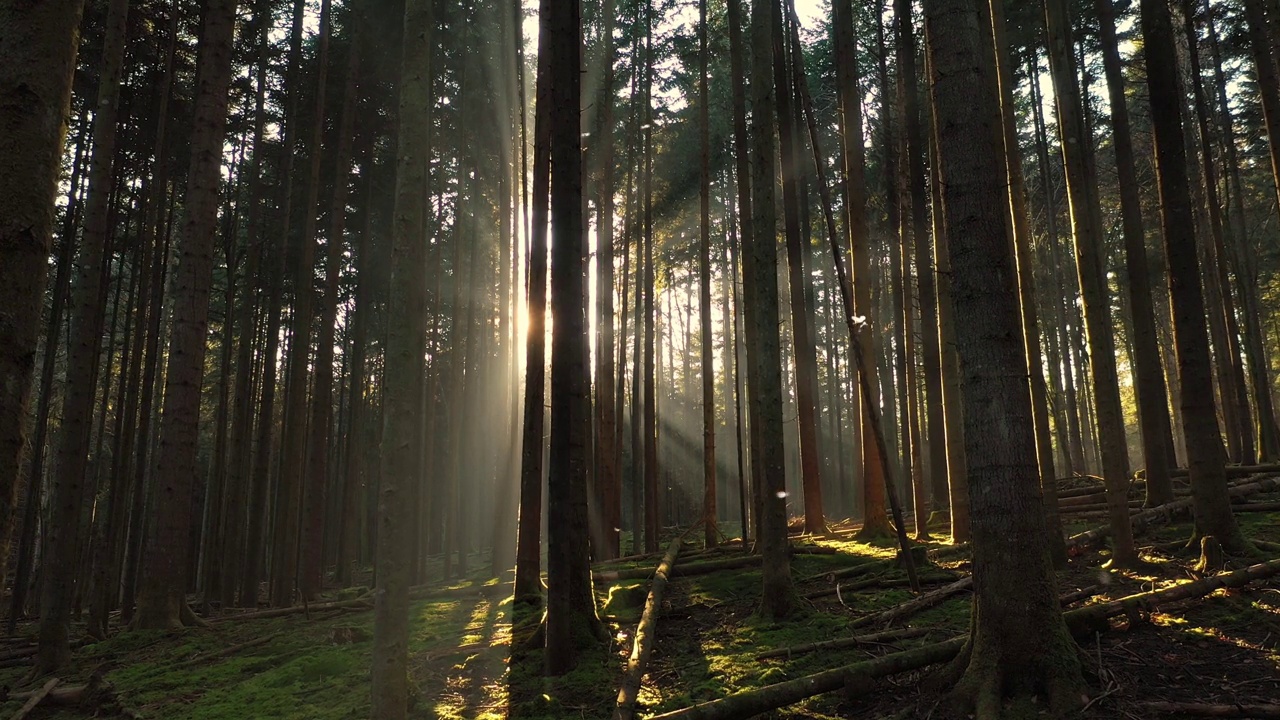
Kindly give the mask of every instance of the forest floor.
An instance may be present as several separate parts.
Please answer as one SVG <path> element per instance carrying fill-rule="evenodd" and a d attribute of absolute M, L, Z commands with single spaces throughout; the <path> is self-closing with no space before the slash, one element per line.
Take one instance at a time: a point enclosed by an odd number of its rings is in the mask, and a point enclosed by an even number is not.
<path fill-rule="evenodd" d="M 792 618 L 776 624 L 754 614 L 761 580 L 758 566 L 690 576 L 672 576 L 658 624 L 656 644 L 640 694 L 641 717 L 853 662 L 954 637 L 967 631 L 971 599 L 965 592 L 893 626 L 922 629 L 919 636 L 789 657 L 756 659 L 758 653 L 883 629 L 881 625 L 849 629 L 855 619 L 912 598 L 902 581 L 891 540 L 860 543 L 845 531 L 832 538 L 804 538 L 803 542 L 833 547 L 832 554 L 796 554 L 791 563 L 800 601 Z M 360 606 L 244 620 L 229 614 L 209 627 L 173 632 L 119 632 L 106 641 L 83 645 L 62 677 L 63 686 L 83 683 L 96 669 L 115 690 L 116 703 L 89 710 L 40 706 L 28 718 L 130 717 L 180 719 L 263 718 L 333 719 L 367 717 L 373 612 Z M 483 579 L 479 569 L 450 596 L 413 602 L 410 643 L 414 717 L 468 720 L 487 718 L 609 718 L 640 611 L 622 598 L 643 598 L 648 579 L 596 582 L 601 608 L 613 636 L 605 645 L 583 652 L 574 671 L 560 678 L 542 678 L 539 650 L 510 659 L 512 605 L 505 586 Z M 1079 646 L 1092 700 L 1080 718 L 1153 718 L 1145 702 L 1267 703 L 1280 696 L 1280 579 L 1273 577 L 1238 591 L 1218 591 L 1204 598 L 1164 606 L 1140 623 L 1121 619 Z M 1190 580 L 1197 554 L 1171 547 L 1190 534 L 1189 522 L 1158 526 L 1138 539 L 1150 569 L 1135 573 L 1104 572 L 1105 551 L 1081 554 L 1057 575 L 1060 594 L 1097 586 L 1098 593 L 1072 608 Z M 934 668 L 881 678 L 866 692 L 824 694 L 776 712 L 775 718 L 948 718 L 947 699 L 921 682 Z M 35 626 L 23 626 L 19 637 L 0 639 L 0 684 L 16 691 L 32 689 L 24 659 L 3 657 L 29 643 Z M 968 556 L 931 542 L 937 557 L 921 573 L 929 589 L 968 573 Z M 1280 512 L 1242 512 L 1237 515 L 1247 537 L 1280 543 Z M 841 579 L 841 593 L 804 598 L 835 586 L 828 573 L 857 564 L 864 571 Z M 608 569 L 653 568 L 656 558 L 609 564 Z M 687 562 L 736 557 L 741 550 L 723 549 Z M 21 701 L 0 702 L 0 718 L 14 715 Z M 1091 520 L 1068 523 L 1069 534 L 1095 526 Z M 1275 494 L 1252 497 L 1254 503 L 1280 501 Z"/>

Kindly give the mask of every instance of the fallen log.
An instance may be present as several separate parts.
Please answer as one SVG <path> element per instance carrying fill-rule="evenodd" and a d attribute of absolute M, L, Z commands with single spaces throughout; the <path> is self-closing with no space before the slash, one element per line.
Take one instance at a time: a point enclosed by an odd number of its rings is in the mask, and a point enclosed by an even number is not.
<path fill-rule="evenodd" d="M 272 618 L 311 612 L 319 612 L 331 609 L 361 606 L 372 607 L 372 595 L 365 595 L 358 598 L 305 605 L 300 605 L 219 616 L 209 622 L 217 623 L 232 620 L 259 619 Z"/>
<path fill-rule="evenodd" d="M 1061 508 L 1062 514 L 1067 514 L 1086 513 L 1094 511 L 1105 511 L 1108 507 L 1105 502 L 1095 502 L 1097 503 L 1081 504 Z M 1142 501 L 1128 501 L 1128 507 L 1132 509 L 1142 509 Z"/>
<path fill-rule="evenodd" d="M 811 652 L 843 649 L 862 645 L 879 644 L 895 641 L 923 637 L 934 630 L 930 628 L 906 628 L 901 629 L 835 639 L 770 650 L 756 655 L 755 659 L 760 660 L 783 657 L 789 658 Z"/>
<path fill-rule="evenodd" d="M 83 708 L 98 708 L 115 698 L 111 684 L 105 681 L 103 669 L 99 668 L 92 673 L 85 684 L 72 686 L 59 685 L 46 692 L 43 687 L 39 690 L 13 693 L 7 698 L 11 700 L 32 700 L 39 694 L 44 693 L 39 703 L 58 706 L 75 706 Z"/>
<path fill-rule="evenodd" d="M 973 582 L 972 576 L 968 576 L 945 586 L 921 595 L 907 602 L 884 611 L 857 618 L 850 623 L 851 629 L 871 625 L 877 625 L 888 626 L 898 621 L 938 605 L 956 595 L 972 588 Z"/>
<path fill-rule="evenodd" d="M 824 579 L 829 582 L 833 582 L 837 579 L 861 574 L 883 564 L 886 559 L 878 558 L 860 561 L 847 567 L 815 574 L 801 579 L 801 583 L 820 579 Z"/>
<path fill-rule="evenodd" d="M 1061 595 L 1059 599 L 1060 606 L 1065 607 L 1098 594 L 1101 590 L 1100 586 L 1094 585 L 1082 589 Z"/>
<path fill-rule="evenodd" d="M 708 561 L 681 566 L 673 571 L 672 576 L 688 576 L 705 574 L 722 570 L 746 567 L 762 564 L 762 556 L 753 554 Z M 617 570 L 592 572 L 592 579 L 597 582 L 614 582 L 630 579 L 643 579 L 651 576 L 654 572 L 647 568 L 629 568 Z M 800 546 L 791 548 L 792 554 L 835 554 L 838 550 L 821 546 Z"/>
<path fill-rule="evenodd" d="M 1150 713 L 1220 718 L 1258 718 L 1263 719 L 1280 718 L 1280 705 L 1270 704 L 1208 704 L 1169 702 L 1144 702 L 1139 706 Z"/>
<path fill-rule="evenodd" d="M 633 647 L 616 700 L 612 720 L 630 720 L 634 717 L 635 705 L 640 686 L 655 639 L 657 619 L 661 609 L 661 603 L 667 581 L 681 549 L 681 537 L 673 541 L 653 574 L 653 581 L 647 597 L 641 619 L 634 636 Z"/>
<path fill-rule="evenodd" d="M 211 653 L 198 655 L 173 665 L 174 669 L 186 668 L 213 660 L 227 657 L 241 651 L 266 644 L 277 637 L 279 632 L 267 635 L 221 649 Z"/>
<path fill-rule="evenodd" d="M 750 690 L 739 691 L 725 697 L 651 717 L 647 720 L 740 720 L 795 703 L 812 696 L 841 689 L 849 682 L 866 682 L 885 676 L 917 669 L 952 659 L 959 653 L 968 638 L 961 636 L 950 640 L 851 664 L 788 681 Z"/>
<path fill-rule="evenodd" d="M 1130 516 L 1131 527 L 1135 535 L 1157 522 L 1168 521 L 1191 512 L 1192 506 L 1192 498 L 1186 498 L 1135 513 Z M 1254 494 L 1280 489 L 1280 477 L 1259 477 L 1236 483 L 1228 487 L 1228 492 L 1231 497 L 1246 497 Z M 1108 524 L 1069 537 L 1066 544 L 1069 554 L 1078 555 L 1090 547 L 1106 539 L 1112 531 Z"/>
<path fill-rule="evenodd" d="M 35 691 L 23 706 L 12 716 L 12 720 L 22 720 L 42 702 L 60 683 L 60 679 L 55 677 L 47 681 L 39 690 Z"/>
<path fill-rule="evenodd" d="M 1105 495 L 1104 490 L 1098 490 L 1087 493 L 1059 499 L 1059 506 L 1062 510 L 1083 505 L 1093 504 L 1102 502 Z"/>
<path fill-rule="evenodd" d="M 1261 464 L 1259 465 L 1227 465 L 1225 469 L 1227 477 L 1239 477 L 1265 473 L 1273 473 L 1280 472 L 1280 464 Z M 1168 471 L 1171 477 L 1189 477 L 1189 471 L 1185 468 L 1172 468 Z"/>
<path fill-rule="evenodd" d="M 1261 503 L 1245 503 L 1232 505 L 1233 512 L 1271 512 L 1280 511 L 1280 502 L 1265 502 Z"/>
<path fill-rule="evenodd" d="M 953 659 L 960 651 L 968 637 L 960 636 L 943 642 L 847 665 L 788 681 L 754 689 L 740 691 L 725 697 L 648 718 L 651 720 L 735 720 L 752 716 L 795 703 L 812 696 L 841 689 L 848 684 L 864 683 L 879 677 L 917 669 Z M 1235 588 L 1280 573 L 1280 559 L 1232 572 L 1106 603 L 1100 603 L 1064 613 L 1064 620 L 1075 637 L 1085 636 L 1110 627 L 1099 624 L 1114 616 L 1143 609 L 1150 610 L 1162 604 L 1199 597 L 1223 587 Z"/>
<path fill-rule="evenodd" d="M 834 586 L 811 592 L 804 595 L 805 599 L 818 599 L 847 592 L 855 592 L 869 588 L 876 587 L 890 588 L 897 587 L 910 587 L 910 581 L 906 578 L 892 578 L 874 577 L 843 584 L 838 583 Z M 952 582 L 960 578 L 956 573 L 939 573 L 919 576 L 920 585 Z"/>
<path fill-rule="evenodd" d="M 1124 615 L 1134 617 L 1168 603 L 1201 597 L 1221 588 L 1238 588 L 1257 580 L 1280 574 L 1280 558 L 1231 572 L 1207 577 L 1154 591 L 1132 595 L 1108 602 L 1098 603 L 1064 613 L 1068 626 L 1075 636 L 1105 628 L 1109 618 Z"/>

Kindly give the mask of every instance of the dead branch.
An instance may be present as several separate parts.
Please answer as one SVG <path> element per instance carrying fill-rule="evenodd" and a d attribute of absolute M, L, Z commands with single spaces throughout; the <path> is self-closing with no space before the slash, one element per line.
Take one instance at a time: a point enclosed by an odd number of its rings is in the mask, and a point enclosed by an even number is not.
<path fill-rule="evenodd" d="M 201 655 L 197 655 L 174 665 L 174 669 L 184 668 L 233 655 L 243 650 L 263 645 L 278 637 L 279 633 L 274 633 L 227 647 L 215 652 Z"/>
<path fill-rule="evenodd" d="M 953 596 L 972 588 L 973 582 L 972 576 L 968 576 L 945 586 L 921 595 L 907 602 L 890 609 L 855 619 L 850 624 L 851 629 L 871 625 L 880 625 L 887 626 L 940 604 Z"/>
<path fill-rule="evenodd" d="M 667 581 L 680 551 L 682 539 L 677 537 L 671 544 L 655 571 L 640 622 L 635 633 L 633 647 L 616 700 L 613 720 L 629 720 L 634 716 L 635 704 L 640 686 L 655 639 L 657 619 L 661 609 L 661 603 Z"/>

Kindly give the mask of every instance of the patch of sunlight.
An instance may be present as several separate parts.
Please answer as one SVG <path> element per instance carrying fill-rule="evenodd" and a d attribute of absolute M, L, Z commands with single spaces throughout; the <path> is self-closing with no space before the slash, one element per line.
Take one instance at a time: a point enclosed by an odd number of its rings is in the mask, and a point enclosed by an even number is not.
<path fill-rule="evenodd" d="M 464 628 L 462 637 L 459 642 L 463 645 L 483 642 L 485 638 L 483 632 L 487 623 L 491 603 L 485 599 L 476 604 L 468 624 Z"/>
<path fill-rule="evenodd" d="M 1150 619 L 1153 624 L 1169 627 L 1184 626 L 1190 626 L 1190 622 L 1184 617 L 1157 612 L 1151 614 Z"/>

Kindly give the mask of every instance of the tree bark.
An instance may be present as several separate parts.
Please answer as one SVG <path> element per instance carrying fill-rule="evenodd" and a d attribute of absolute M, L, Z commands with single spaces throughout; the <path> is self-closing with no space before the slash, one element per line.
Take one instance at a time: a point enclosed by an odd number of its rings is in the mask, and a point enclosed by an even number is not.
<path fill-rule="evenodd" d="M 384 377 L 384 421 L 381 481 L 378 490 L 378 543 L 375 559 L 376 582 L 371 676 L 372 718 L 376 720 L 402 720 L 408 716 L 409 687 L 408 678 L 409 593 L 412 571 L 409 544 L 413 521 L 410 486 L 418 480 L 418 451 L 423 348 L 421 330 L 424 311 L 426 190 L 429 155 L 427 120 L 432 108 L 433 4 L 431 0 L 410 0 L 405 4 L 398 115 L 398 135 L 396 192 L 392 231 L 392 252 L 388 313 L 398 321 L 388 323 Z"/>
<path fill-rule="evenodd" d="M 7 4 L 0 9 L 0 126 L 6 129 L 0 136 L 0 262 L 0 572 L 7 568 L 15 505 L 22 476 L 21 469 L 27 444 L 26 426 L 55 213 L 55 207 L 79 37 L 84 0 L 61 0 L 32 4 Z"/>
<path fill-rule="evenodd" d="M 1079 702 L 1082 680 L 1075 647 L 1061 618 L 1038 487 L 1030 481 L 1039 471 L 1020 309 L 1008 300 L 1017 296 L 1016 263 L 1008 220 L 1009 211 L 997 72 L 991 33 L 984 30 L 982 20 L 990 18 L 984 0 L 926 0 L 925 10 L 933 101 L 936 109 L 944 212 L 951 253 L 958 350 L 964 370 L 966 456 L 970 459 L 970 502 L 972 513 L 975 599 L 971 635 L 952 670 L 961 672 L 955 695 L 981 717 L 1000 717 L 1006 696 L 1042 695 L 1053 712 L 1067 711 Z"/>

